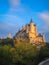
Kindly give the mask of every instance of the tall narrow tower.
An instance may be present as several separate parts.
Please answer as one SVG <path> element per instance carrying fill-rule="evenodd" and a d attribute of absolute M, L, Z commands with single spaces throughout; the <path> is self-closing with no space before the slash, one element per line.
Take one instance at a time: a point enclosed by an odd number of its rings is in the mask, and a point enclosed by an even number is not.
<path fill-rule="evenodd" d="M 44 43 L 45 41 L 45 40 L 44 33 L 42 34 L 43 38 L 42 39 Z"/>
<path fill-rule="evenodd" d="M 30 27 L 29 38 L 31 42 L 36 38 L 36 27 L 34 23 L 32 22 L 32 18 L 30 22 Z"/>
<path fill-rule="evenodd" d="M 26 33 L 28 33 L 29 32 L 28 27 L 28 25 L 26 25 Z"/>
<path fill-rule="evenodd" d="M 36 27 L 34 23 L 33 24 L 32 20 L 31 18 L 30 25 L 30 32 L 35 33 L 36 31 Z"/>
<path fill-rule="evenodd" d="M 37 28 L 35 24 L 34 25 L 34 32 L 37 37 L 38 35 Z"/>

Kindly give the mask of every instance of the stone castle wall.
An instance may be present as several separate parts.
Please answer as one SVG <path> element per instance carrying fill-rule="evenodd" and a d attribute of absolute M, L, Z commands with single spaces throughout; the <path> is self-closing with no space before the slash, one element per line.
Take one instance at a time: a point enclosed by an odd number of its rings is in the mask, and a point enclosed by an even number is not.
<path fill-rule="evenodd" d="M 44 40 L 43 35 L 39 35 L 38 31 L 37 33 L 37 28 L 35 24 L 31 21 L 30 24 L 29 24 L 22 28 L 22 30 L 26 30 L 26 33 L 28 33 L 28 36 L 30 40 L 30 42 L 44 42 Z"/>

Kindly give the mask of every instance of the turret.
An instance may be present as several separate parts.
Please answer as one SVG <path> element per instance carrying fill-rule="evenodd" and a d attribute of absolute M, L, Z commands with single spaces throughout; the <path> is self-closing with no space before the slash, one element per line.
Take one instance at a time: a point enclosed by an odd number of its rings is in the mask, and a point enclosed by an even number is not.
<path fill-rule="evenodd" d="M 11 34 L 8 34 L 7 38 L 11 39 L 12 38 Z"/>
<path fill-rule="evenodd" d="M 26 25 L 26 33 L 28 33 L 29 32 L 28 27 L 28 25 Z"/>
<path fill-rule="evenodd" d="M 36 36 L 38 36 L 37 27 L 34 23 L 34 32 Z"/>
<path fill-rule="evenodd" d="M 45 40 L 44 33 L 42 34 L 43 38 L 43 42 L 45 42 Z"/>
<path fill-rule="evenodd" d="M 25 29 L 25 27 L 23 25 L 22 28 L 23 32 Z"/>

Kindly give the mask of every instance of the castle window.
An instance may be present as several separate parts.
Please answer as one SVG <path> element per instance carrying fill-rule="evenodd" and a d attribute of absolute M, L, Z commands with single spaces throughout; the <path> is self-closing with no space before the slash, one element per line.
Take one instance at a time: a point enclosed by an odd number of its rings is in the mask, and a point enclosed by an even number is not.
<path fill-rule="evenodd" d="M 31 36 L 30 38 L 32 38 Z"/>

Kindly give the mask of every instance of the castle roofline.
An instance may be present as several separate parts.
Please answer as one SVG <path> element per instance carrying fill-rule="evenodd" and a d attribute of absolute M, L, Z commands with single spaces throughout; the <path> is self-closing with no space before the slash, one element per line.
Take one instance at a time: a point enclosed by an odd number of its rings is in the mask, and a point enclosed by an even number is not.
<path fill-rule="evenodd" d="M 33 25 L 36 26 L 36 24 Z"/>
<path fill-rule="evenodd" d="M 30 26 L 30 24 L 27 25 Z"/>
<path fill-rule="evenodd" d="M 40 33 L 37 35 L 40 37 L 44 36 Z"/>

